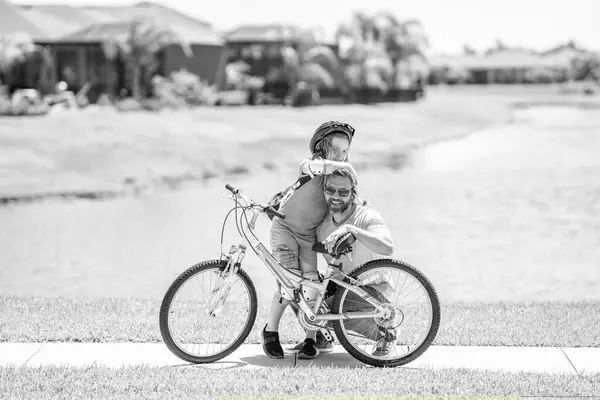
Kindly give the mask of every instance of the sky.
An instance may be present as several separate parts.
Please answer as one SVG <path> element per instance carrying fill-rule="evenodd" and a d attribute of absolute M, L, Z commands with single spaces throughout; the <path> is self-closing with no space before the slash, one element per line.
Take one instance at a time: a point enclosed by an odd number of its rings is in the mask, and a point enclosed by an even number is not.
<path fill-rule="evenodd" d="M 430 51 L 434 53 L 461 53 L 465 43 L 479 51 L 492 46 L 498 38 L 508 46 L 520 46 L 543 50 L 571 40 L 584 47 L 600 51 L 600 26 L 598 22 L 599 0 L 418 0 L 408 1 L 396 0 L 304 0 L 298 1 L 280 0 L 154 0 L 153 1 L 179 10 L 211 23 L 216 29 L 227 30 L 243 24 L 254 24 L 278 22 L 292 23 L 306 28 L 321 27 L 326 35 L 332 35 L 337 25 L 349 19 L 354 11 L 361 10 L 368 12 L 389 11 L 401 19 L 416 18 L 422 22 L 430 41 Z M 14 0 L 19 3 L 40 4 L 104 5 L 127 5 L 135 3 L 139 0 Z"/>

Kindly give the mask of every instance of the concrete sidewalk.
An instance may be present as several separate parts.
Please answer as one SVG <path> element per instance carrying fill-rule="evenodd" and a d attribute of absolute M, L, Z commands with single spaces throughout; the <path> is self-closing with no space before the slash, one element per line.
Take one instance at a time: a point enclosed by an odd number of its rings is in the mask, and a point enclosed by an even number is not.
<path fill-rule="evenodd" d="M 473 346 L 431 346 L 420 358 L 400 368 L 463 368 L 481 370 L 516 372 L 565 373 L 569 374 L 600 373 L 600 348 L 503 347 Z M 170 367 L 194 366 L 173 355 L 163 343 L 0 343 L 0 367 L 8 366 L 27 367 L 50 366 L 69 366 L 80 367 L 92 365 L 112 367 L 147 365 L 153 367 Z M 354 368 L 371 367 L 354 359 L 339 344 L 335 346 L 332 352 L 323 354 L 315 360 L 297 360 L 295 354 L 288 353 L 283 360 L 273 360 L 265 356 L 260 344 L 244 344 L 229 356 L 215 363 L 196 365 L 197 368 L 219 369 L 226 368 L 255 368 L 278 367 L 301 368 L 315 366 L 323 367 Z"/>

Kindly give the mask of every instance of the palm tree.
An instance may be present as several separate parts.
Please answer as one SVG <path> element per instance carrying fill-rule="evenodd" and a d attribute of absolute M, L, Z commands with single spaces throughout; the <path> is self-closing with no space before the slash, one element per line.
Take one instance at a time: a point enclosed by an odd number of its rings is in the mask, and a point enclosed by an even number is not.
<path fill-rule="evenodd" d="M 190 44 L 185 41 L 173 31 L 167 28 L 159 26 L 151 19 L 139 18 L 134 18 L 128 25 L 127 34 L 123 35 L 111 35 L 103 44 L 103 49 L 105 54 L 108 59 L 113 60 L 119 57 L 124 61 L 132 76 L 132 89 L 134 98 L 141 101 L 142 95 L 142 80 L 145 74 L 152 74 L 158 67 L 158 61 L 157 54 L 170 45 L 175 44 L 180 46 L 187 57 L 192 57 L 193 53 Z"/>
<path fill-rule="evenodd" d="M 600 54 L 596 53 L 587 53 L 574 58 L 571 63 L 571 73 L 575 81 L 584 80 L 594 81 L 596 84 L 600 85 Z"/>
<path fill-rule="evenodd" d="M 54 60 L 49 50 L 45 47 L 36 45 L 29 34 L 22 32 L 14 32 L 0 35 L 0 81 L 8 86 L 10 91 L 20 88 L 28 88 L 37 89 L 41 94 L 50 93 L 53 89 L 54 83 Z"/>
<path fill-rule="evenodd" d="M 334 51 L 330 48 L 318 43 L 312 31 L 299 32 L 295 45 L 289 44 L 285 45 L 281 51 L 283 62 L 283 68 L 275 69 L 267 76 L 267 81 L 282 80 L 287 82 L 289 88 L 288 95 L 292 102 L 303 92 L 309 92 L 313 98 L 318 95 L 318 90 L 324 88 L 332 89 L 343 82 L 341 74 L 339 63 Z"/>
<path fill-rule="evenodd" d="M 338 44 L 339 52 L 343 65 L 343 70 L 345 78 L 352 90 L 362 89 L 377 90 L 382 94 L 388 91 L 388 81 L 393 71 L 392 64 L 379 34 L 373 23 L 374 21 L 362 13 L 355 13 L 350 23 L 341 25 L 336 32 L 336 40 Z"/>
<path fill-rule="evenodd" d="M 354 76 L 354 80 L 368 88 L 378 88 L 382 93 L 393 87 L 403 86 L 406 79 L 412 79 L 416 76 L 423 79 L 428 72 L 428 66 L 425 51 L 428 46 L 428 40 L 424 32 L 422 24 L 416 20 L 401 21 L 389 12 L 381 12 L 369 17 L 363 13 L 355 13 L 350 23 L 339 28 L 336 36 L 342 57 L 347 59 Z"/>
<path fill-rule="evenodd" d="M 389 82 L 394 88 L 404 88 L 408 81 L 413 81 L 416 79 L 425 79 L 429 71 L 426 54 L 426 50 L 429 44 L 422 25 L 420 21 L 412 19 L 404 21 L 401 21 L 393 15 L 385 11 L 374 16 L 374 24 L 378 29 L 380 37 L 384 44 L 386 51 L 389 56 L 393 66 L 393 73 Z"/>

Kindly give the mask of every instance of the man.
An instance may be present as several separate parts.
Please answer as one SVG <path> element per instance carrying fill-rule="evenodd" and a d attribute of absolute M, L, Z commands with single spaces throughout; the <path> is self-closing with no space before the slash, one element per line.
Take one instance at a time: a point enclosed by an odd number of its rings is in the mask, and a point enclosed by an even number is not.
<path fill-rule="evenodd" d="M 324 242 L 327 249 L 331 250 L 338 240 L 349 232 L 356 238 L 350 258 L 342 255 L 342 271 L 347 274 L 369 261 L 391 255 L 395 249 L 391 233 L 383 221 L 381 215 L 374 210 L 367 207 L 359 200 L 356 177 L 349 169 L 340 169 L 325 178 L 323 185 L 324 192 L 329 212 L 322 224 L 317 228 L 317 240 Z M 326 340 L 320 332 L 314 331 L 309 331 L 304 342 L 288 350 L 298 352 L 298 358 L 309 359 L 317 357 L 321 351 L 330 351 L 333 345 Z M 372 339 L 381 341 L 373 355 L 386 355 L 389 351 L 389 345 L 394 335 L 382 333 Z M 363 330 L 358 325 L 365 327 L 364 320 L 356 320 L 354 325 L 351 320 L 345 324 L 347 329 L 352 329 L 353 325 L 358 326 L 355 330 L 368 338 L 378 331 L 370 323 L 368 327 L 369 333 Z M 293 252 L 279 252 L 280 262 L 285 263 L 293 259 Z M 381 294 L 388 282 L 380 282 L 379 287 L 372 285 L 378 292 L 377 298 L 385 298 Z M 326 301 L 331 307 L 335 285 L 331 284 L 327 291 L 330 295 Z M 332 256 L 324 255 L 328 262 Z M 369 303 L 365 303 L 366 307 L 372 307 Z M 293 312 L 298 313 L 295 307 Z"/>

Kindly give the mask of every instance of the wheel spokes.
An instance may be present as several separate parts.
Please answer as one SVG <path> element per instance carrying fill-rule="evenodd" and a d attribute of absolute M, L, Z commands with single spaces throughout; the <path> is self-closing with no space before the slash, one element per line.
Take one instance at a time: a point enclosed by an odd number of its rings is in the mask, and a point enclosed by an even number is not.
<path fill-rule="evenodd" d="M 186 280 L 175 294 L 170 304 L 168 329 L 175 344 L 183 351 L 191 356 L 206 357 L 217 354 L 225 350 L 235 342 L 243 332 L 251 313 L 250 295 L 244 282 L 235 274 L 224 281 L 220 269 L 214 268 L 200 271 Z"/>
<path fill-rule="evenodd" d="M 404 358 L 414 352 L 426 339 L 431 329 L 433 321 L 433 308 L 432 301 L 425 286 L 415 277 L 411 274 L 398 268 L 382 267 L 366 271 L 357 277 L 365 290 L 392 311 L 389 319 L 371 318 L 340 321 L 340 325 L 352 347 L 367 356 L 389 360 Z M 364 308 L 366 303 L 352 293 L 345 291 L 342 300 L 342 312 L 351 311 L 360 305 Z"/>

